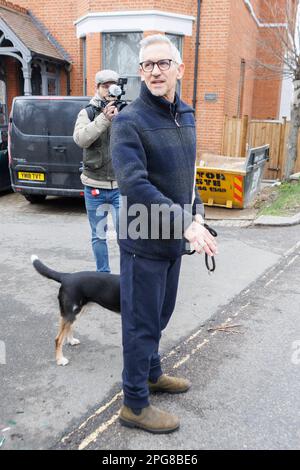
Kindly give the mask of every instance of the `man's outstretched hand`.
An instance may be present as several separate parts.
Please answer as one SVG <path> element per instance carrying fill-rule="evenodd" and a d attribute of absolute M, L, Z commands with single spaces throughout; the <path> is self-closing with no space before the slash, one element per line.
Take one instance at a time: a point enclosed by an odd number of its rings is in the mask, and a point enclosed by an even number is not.
<path fill-rule="evenodd" d="M 184 235 L 186 239 L 190 244 L 192 249 L 193 249 L 200 254 L 204 252 L 210 256 L 214 256 L 218 253 L 216 240 L 210 232 L 204 227 L 200 221 L 193 221 L 191 225 L 185 230 Z M 201 221 L 203 220 L 201 216 Z"/>

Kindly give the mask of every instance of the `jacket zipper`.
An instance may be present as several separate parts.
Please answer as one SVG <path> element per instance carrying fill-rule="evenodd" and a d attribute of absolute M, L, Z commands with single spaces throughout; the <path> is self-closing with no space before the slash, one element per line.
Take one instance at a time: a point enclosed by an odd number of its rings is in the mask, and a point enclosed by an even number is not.
<path fill-rule="evenodd" d="M 174 118 L 175 124 L 176 122 L 177 127 L 180 127 L 180 125 L 177 120 L 178 113 L 176 113 Z"/>
<path fill-rule="evenodd" d="M 175 117 L 172 113 L 171 108 L 170 109 L 170 114 L 175 123 L 177 127 L 180 127 L 180 125 L 177 120 L 178 113 L 175 113 Z"/>
<path fill-rule="evenodd" d="M 175 113 L 175 117 L 172 113 L 172 112 L 170 108 L 170 113 L 175 122 L 175 123 L 178 128 L 179 135 L 181 143 L 182 143 L 182 137 L 180 129 L 180 125 L 177 120 L 178 113 Z M 193 205 L 193 204 L 195 197 L 195 185 L 193 182 L 192 191 L 192 200 L 191 204 Z M 194 179 L 193 181 L 195 181 L 196 169 L 196 167 L 195 166 Z"/>

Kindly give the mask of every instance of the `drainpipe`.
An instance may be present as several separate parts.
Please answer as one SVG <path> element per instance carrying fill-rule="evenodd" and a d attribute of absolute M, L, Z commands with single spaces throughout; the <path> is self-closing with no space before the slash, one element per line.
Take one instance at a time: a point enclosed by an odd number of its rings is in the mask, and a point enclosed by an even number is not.
<path fill-rule="evenodd" d="M 71 92 L 70 77 L 70 73 L 72 68 L 72 64 L 67 64 L 66 66 L 65 64 L 65 68 L 67 75 L 67 96 L 70 96 Z"/>
<path fill-rule="evenodd" d="M 197 14 L 196 33 L 195 54 L 194 74 L 194 78 L 193 99 L 193 107 L 196 112 L 197 91 L 198 77 L 199 49 L 200 43 L 200 22 L 201 4 L 201 0 L 197 0 Z"/>
<path fill-rule="evenodd" d="M 70 72 L 71 71 L 67 70 L 67 96 L 70 96 L 71 89 L 70 86 Z"/>

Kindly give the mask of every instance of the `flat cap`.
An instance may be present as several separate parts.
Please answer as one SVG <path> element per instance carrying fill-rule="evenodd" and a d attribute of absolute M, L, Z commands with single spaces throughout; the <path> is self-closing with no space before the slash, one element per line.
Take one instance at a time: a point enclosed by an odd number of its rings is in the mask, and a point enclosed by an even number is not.
<path fill-rule="evenodd" d="M 98 71 L 95 76 L 95 81 L 96 85 L 102 84 L 108 82 L 118 82 L 119 76 L 115 71 L 109 70 L 100 70 L 102 71 Z"/>

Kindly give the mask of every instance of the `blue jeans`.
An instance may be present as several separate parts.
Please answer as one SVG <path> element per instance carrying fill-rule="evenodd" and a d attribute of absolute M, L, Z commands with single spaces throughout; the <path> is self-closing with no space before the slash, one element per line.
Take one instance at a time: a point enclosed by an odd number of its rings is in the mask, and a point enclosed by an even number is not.
<path fill-rule="evenodd" d="M 114 225 L 116 230 L 117 230 L 119 218 L 119 213 L 120 197 L 118 189 L 103 189 L 99 188 L 99 194 L 94 197 L 91 193 L 93 187 L 85 186 L 84 191 L 85 203 L 88 217 L 92 233 L 92 246 L 94 255 L 96 262 L 96 270 L 103 272 L 110 272 L 109 260 L 106 236 L 107 228 L 107 219 L 108 211 L 111 210 Z"/>

